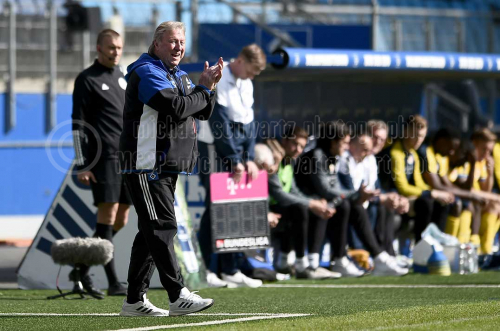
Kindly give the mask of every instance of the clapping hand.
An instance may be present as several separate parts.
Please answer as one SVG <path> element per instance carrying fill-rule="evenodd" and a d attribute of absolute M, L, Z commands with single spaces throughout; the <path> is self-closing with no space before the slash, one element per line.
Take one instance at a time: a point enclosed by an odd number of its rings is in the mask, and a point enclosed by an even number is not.
<path fill-rule="evenodd" d="M 222 72 L 224 65 L 222 57 L 220 57 L 217 63 L 210 67 L 208 61 L 206 61 L 204 66 L 204 70 L 201 75 L 199 80 L 199 84 L 203 85 L 212 90 L 213 90 L 222 77 Z"/>

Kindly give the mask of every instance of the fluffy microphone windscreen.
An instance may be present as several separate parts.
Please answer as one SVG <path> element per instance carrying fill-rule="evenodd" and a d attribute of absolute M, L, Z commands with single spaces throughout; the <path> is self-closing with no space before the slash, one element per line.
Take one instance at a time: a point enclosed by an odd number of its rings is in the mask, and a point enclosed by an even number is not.
<path fill-rule="evenodd" d="M 68 239 L 56 240 L 51 247 L 51 253 L 53 261 L 58 264 L 67 265 L 80 263 L 88 266 L 97 265 L 106 265 L 113 257 L 114 246 L 109 240 L 97 238 L 72 238 Z"/>

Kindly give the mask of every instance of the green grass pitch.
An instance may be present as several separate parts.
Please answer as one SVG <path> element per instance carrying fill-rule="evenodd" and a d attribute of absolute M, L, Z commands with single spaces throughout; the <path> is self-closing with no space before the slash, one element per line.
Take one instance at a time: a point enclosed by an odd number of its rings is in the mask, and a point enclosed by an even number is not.
<path fill-rule="evenodd" d="M 265 287 L 257 289 L 202 289 L 200 295 L 215 298 L 215 305 L 201 314 L 178 317 L 136 318 L 125 318 L 114 315 L 101 317 L 95 314 L 117 314 L 121 307 L 122 298 L 112 297 L 101 300 L 88 299 L 82 300 L 46 300 L 46 296 L 56 294 L 56 290 L 0 290 L 0 330 L 120 330 L 127 329 L 150 330 L 177 328 L 199 330 L 393 330 L 500 330 L 500 272 L 482 272 L 475 275 L 443 277 L 436 276 L 410 275 L 401 278 L 368 276 L 360 279 L 344 279 L 332 281 L 290 281 L 266 284 L 287 287 Z M 151 290 L 147 297 L 157 306 L 168 308 L 167 294 L 162 290 Z M 55 316 L 48 314 L 82 314 L 78 315 Z"/>

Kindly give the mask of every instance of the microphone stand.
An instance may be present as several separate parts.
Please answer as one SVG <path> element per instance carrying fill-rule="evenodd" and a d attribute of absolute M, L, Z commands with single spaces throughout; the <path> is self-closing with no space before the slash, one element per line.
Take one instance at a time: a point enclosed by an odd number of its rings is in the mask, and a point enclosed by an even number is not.
<path fill-rule="evenodd" d="M 83 286 L 81 282 L 80 271 L 82 265 L 80 264 L 76 264 L 74 270 L 71 275 L 70 273 L 70 280 L 74 281 L 74 285 L 73 290 L 65 293 L 63 293 L 59 286 L 59 277 L 62 266 L 60 267 L 56 280 L 56 287 L 60 294 L 52 296 L 47 297 L 47 299 L 56 299 L 62 297 L 66 300 L 66 296 L 76 294 L 80 296 L 80 299 L 85 299 L 85 294 L 90 295 L 83 288 Z"/>

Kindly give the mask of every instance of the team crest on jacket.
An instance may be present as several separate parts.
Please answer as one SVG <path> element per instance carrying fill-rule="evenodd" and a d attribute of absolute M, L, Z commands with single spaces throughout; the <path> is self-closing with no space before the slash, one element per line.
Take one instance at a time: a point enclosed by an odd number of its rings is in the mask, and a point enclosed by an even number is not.
<path fill-rule="evenodd" d="M 126 90 L 127 84 L 126 80 L 122 77 L 121 76 L 118 80 L 118 83 L 120 87 L 124 90 Z"/>

